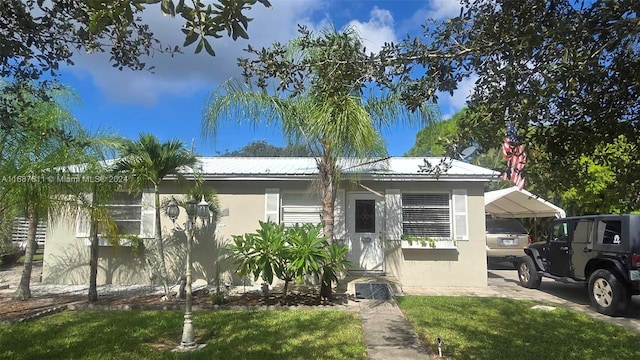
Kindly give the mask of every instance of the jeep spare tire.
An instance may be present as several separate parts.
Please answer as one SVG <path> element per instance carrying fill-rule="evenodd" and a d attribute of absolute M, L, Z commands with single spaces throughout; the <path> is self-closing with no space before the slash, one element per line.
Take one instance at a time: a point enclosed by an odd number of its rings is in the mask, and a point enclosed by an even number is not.
<path fill-rule="evenodd" d="M 535 289 L 539 288 L 541 283 L 541 279 L 538 273 L 534 262 L 532 258 L 528 255 L 521 258 L 518 268 L 518 277 L 521 285 L 526 288 Z"/>
<path fill-rule="evenodd" d="M 618 277 L 617 273 L 602 269 L 598 269 L 592 273 L 589 279 L 588 288 L 590 300 L 592 304 L 596 309 L 600 313 L 611 316 L 619 314 L 625 311 L 629 302 L 628 292 L 622 281 Z"/>

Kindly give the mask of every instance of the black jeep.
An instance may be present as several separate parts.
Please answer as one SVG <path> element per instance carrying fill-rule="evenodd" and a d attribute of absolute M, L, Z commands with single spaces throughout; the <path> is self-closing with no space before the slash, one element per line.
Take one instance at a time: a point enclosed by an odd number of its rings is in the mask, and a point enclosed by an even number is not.
<path fill-rule="evenodd" d="M 632 295 L 640 294 L 640 215 L 594 215 L 556 219 L 552 224 L 547 240 L 531 244 L 524 250 L 527 256 L 522 258 L 518 267 L 518 274 L 521 285 L 528 288 L 539 288 L 542 276 L 568 283 L 581 283 L 587 285 L 591 302 L 598 312 L 609 315 L 615 315 L 624 312 L 630 301 Z"/>

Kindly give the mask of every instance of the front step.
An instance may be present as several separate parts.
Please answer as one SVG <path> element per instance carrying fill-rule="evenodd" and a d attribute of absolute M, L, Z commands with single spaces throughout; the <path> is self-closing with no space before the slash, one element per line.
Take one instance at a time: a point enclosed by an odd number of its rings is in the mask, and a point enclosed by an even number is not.
<path fill-rule="evenodd" d="M 400 282 L 396 277 L 386 275 L 382 272 L 370 273 L 364 274 L 351 272 L 339 283 L 338 291 L 343 291 L 350 295 L 356 296 L 356 284 L 387 284 L 391 296 L 402 296 L 403 294 Z M 367 289 L 367 287 L 360 285 L 358 290 Z M 375 291 L 374 287 L 370 287 L 371 291 Z"/>

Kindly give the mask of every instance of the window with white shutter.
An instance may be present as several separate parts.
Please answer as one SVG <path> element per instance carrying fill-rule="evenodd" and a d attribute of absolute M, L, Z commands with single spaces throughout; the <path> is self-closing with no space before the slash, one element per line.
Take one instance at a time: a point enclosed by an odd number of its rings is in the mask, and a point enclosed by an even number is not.
<path fill-rule="evenodd" d="M 143 217 L 142 194 L 132 195 L 125 191 L 117 191 L 107 205 L 103 205 L 105 209 L 109 212 L 111 216 L 118 228 L 118 233 L 122 235 L 146 236 L 143 232 L 142 223 Z M 90 218 L 89 213 L 86 209 L 80 208 L 77 215 L 76 222 L 76 237 L 83 238 L 88 238 L 90 235 Z"/>
<path fill-rule="evenodd" d="M 317 194 L 311 194 L 307 192 L 285 192 L 281 194 L 281 222 L 285 224 L 285 226 L 291 226 L 297 224 L 304 224 L 306 223 L 317 224 L 321 222 L 322 205 Z"/>
<path fill-rule="evenodd" d="M 18 217 L 14 219 L 12 233 L 12 241 L 15 243 L 20 244 L 28 240 L 29 220 L 25 217 Z M 40 220 L 38 223 L 36 233 L 36 241 L 39 245 L 43 245 L 46 239 L 47 221 L 45 220 Z"/>
<path fill-rule="evenodd" d="M 155 234 L 155 193 L 151 192 L 143 192 L 141 200 L 141 236 L 145 238 L 153 238 Z"/>
<path fill-rule="evenodd" d="M 401 239 L 402 231 L 402 199 L 400 189 L 387 189 L 385 192 L 385 228 L 386 232 L 385 236 L 387 240 L 397 240 Z"/>
<path fill-rule="evenodd" d="M 467 193 L 466 189 L 453 189 L 452 192 L 452 198 L 454 225 L 454 240 L 469 240 L 468 222 L 467 209 Z"/>
<path fill-rule="evenodd" d="M 449 200 L 449 194 L 404 193 L 402 196 L 402 231 L 403 235 L 420 237 L 433 238 L 451 239 L 451 212 Z"/>
<path fill-rule="evenodd" d="M 268 222 L 268 220 L 279 224 L 280 216 L 280 192 L 278 188 L 266 188 L 265 191 L 265 216 L 264 220 Z"/>
<path fill-rule="evenodd" d="M 117 191 L 114 195 L 110 202 L 105 207 L 118 227 L 118 233 L 124 235 L 133 235 L 137 236 L 141 235 L 142 225 L 142 194 L 135 195 L 122 191 Z"/>

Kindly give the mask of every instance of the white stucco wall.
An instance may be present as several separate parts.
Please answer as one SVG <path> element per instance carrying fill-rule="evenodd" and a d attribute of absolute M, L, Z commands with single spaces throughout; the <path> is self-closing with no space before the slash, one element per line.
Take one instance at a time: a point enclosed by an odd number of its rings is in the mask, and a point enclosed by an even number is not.
<path fill-rule="evenodd" d="M 365 182 L 366 186 L 383 194 L 388 189 L 398 189 L 404 192 L 418 192 L 422 191 L 449 192 L 453 189 L 467 189 L 469 240 L 457 241 L 457 249 L 449 250 L 419 249 L 401 249 L 399 239 L 384 239 L 385 271 L 388 275 L 397 277 L 404 286 L 420 287 L 437 286 L 487 286 L 487 275 L 484 221 L 483 183 L 430 182 L 426 183 L 410 182 Z M 235 267 L 225 257 L 225 250 L 221 248 L 230 241 L 231 235 L 253 232 L 257 229 L 259 220 L 265 220 L 265 189 L 278 188 L 282 191 L 305 191 L 310 189 L 311 183 L 303 181 L 212 181 L 206 183 L 217 191 L 222 215 L 218 219 L 215 235 L 210 227 L 200 231 L 196 236 L 193 252 L 194 279 L 202 278 L 212 283 L 216 275 L 216 264 L 220 264 L 223 280 L 240 283 L 241 279 L 234 275 Z M 77 284 L 88 284 L 89 272 L 89 248 L 82 239 L 76 239 L 74 219 L 67 218 L 49 225 L 44 261 L 43 280 L 48 283 Z M 154 240 L 150 239 L 145 241 L 149 261 L 134 257 L 129 247 L 100 246 L 100 268 L 98 276 L 98 284 L 149 284 L 149 273 L 159 271 L 152 266 L 155 253 Z M 185 260 L 185 237 L 183 232 L 176 228 L 163 213 L 161 222 L 165 248 L 165 257 L 172 284 L 184 272 Z M 161 203 L 181 192 L 174 183 L 166 183 L 162 188 Z M 345 191 L 364 190 L 349 183 L 344 183 Z M 186 216 L 181 208 L 181 216 L 176 223 L 183 226 Z M 345 219 L 335 219 L 339 222 Z"/>

